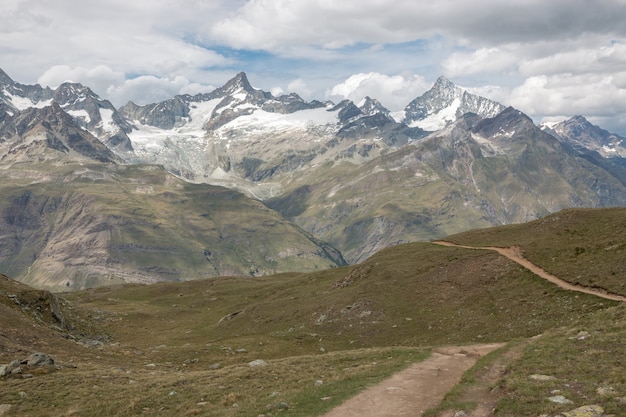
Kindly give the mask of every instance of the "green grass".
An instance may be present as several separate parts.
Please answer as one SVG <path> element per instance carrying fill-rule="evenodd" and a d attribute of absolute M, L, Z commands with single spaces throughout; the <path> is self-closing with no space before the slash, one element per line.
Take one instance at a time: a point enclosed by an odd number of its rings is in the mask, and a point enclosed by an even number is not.
<path fill-rule="evenodd" d="M 480 246 L 519 246 L 523 249 L 525 257 L 560 278 L 579 285 L 603 289 L 611 293 L 626 296 L 626 219 L 626 208 L 607 208 L 605 209 L 568 209 L 526 224 L 512 225 L 471 231 L 447 237 L 446 239 L 458 243 Z"/>
<path fill-rule="evenodd" d="M 626 353 L 626 307 L 623 303 L 616 307 L 596 313 L 579 321 L 576 326 L 556 329 L 548 332 L 526 348 L 521 359 L 513 363 L 500 386 L 506 394 L 498 404 L 496 416 L 538 415 L 545 413 L 552 415 L 585 405 L 597 404 L 603 407 L 607 415 L 626 416 L 626 374 L 624 374 Z M 558 394 L 565 396 L 573 404 L 560 405 L 546 399 Z M 545 381 L 536 381 L 529 377 L 534 374 L 553 376 L 555 380 Z M 598 388 L 612 387 L 614 393 L 607 395 L 598 394 Z"/>

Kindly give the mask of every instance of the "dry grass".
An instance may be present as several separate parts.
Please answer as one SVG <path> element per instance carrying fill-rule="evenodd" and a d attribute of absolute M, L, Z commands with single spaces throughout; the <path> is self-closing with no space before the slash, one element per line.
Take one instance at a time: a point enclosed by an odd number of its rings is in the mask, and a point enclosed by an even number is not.
<path fill-rule="evenodd" d="M 518 340 L 545 333 L 528 347 L 520 360 L 511 364 L 504 382 L 496 383 L 502 396 L 497 413 L 504 416 L 551 412 L 551 404 L 544 402 L 546 388 L 530 385 L 527 376 L 533 373 L 556 373 L 563 391 L 581 401 L 600 401 L 610 411 L 617 414 L 618 396 L 624 396 L 623 364 L 620 358 L 626 357 L 623 305 L 587 295 L 563 291 L 495 253 L 416 243 L 386 249 L 360 265 L 308 274 L 286 274 L 262 278 L 220 278 L 193 282 L 119 286 L 62 294 L 68 325 L 64 330 L 49 320 L 44 302 L 42 311 L 21 308 L 6 294 L 33 291 L 8 280 L 2 281 L 0 300 L 0 364 L 38 350 L 55 355 L 59 369 L 27 379 L 15 378 L 0 381 L 0 403 L 13 405 L 8 415 L 48 416 L 172 415 L 254 416 L 265 413 L 277 414 L 282 402 L 289 405 L 289 415 L 316 416 L 365 387 L 414 362 L 423 359 L 430 346 Z M 602 384 L 611 384 L 618 393 L 610 399 L 599 398 L 593 391 Z M 267 366 L 250 368 L 247 364 L 257 358 L 269 362 Z M 579 341 L 571 338 L 583 329 L 593 337 Z M 467 388 L 480 379 L 477 373 L 465 377 Z M 98 338 L 103 343 L 86 346 L 78 343 Z M 566 391 L 566 383 L 576 391 Z"/>

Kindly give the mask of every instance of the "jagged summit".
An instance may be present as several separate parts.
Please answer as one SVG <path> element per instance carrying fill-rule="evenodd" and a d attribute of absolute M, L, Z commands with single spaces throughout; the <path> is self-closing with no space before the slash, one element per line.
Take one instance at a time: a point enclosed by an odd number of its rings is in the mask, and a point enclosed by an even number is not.
<path fill-rule="evenodd" d="M 71 115 L 66 112 L 58 103 L 54 102 L 49 106 L 41 108 L 30 107 L 18 113 L 7 121 L 11 128 L 4 130 L 14 132 L 14 134 L 5 136 L 6 140 L 0 144 L 0 153 L 3 164 L 31 162 L 39 162 L 44 160 L 65 161 L 73 161 L 94 160 L 100 162 L 116 163 L 122 161 L 112 151 L 95 137 L 81 127 Z"/>
<path fill-rule="evenodd" d="M 551 133 L 559 139 L 568 143 L 580 151 L 585 152 L 590 150 L 598 153 L 606 158 L 619 157 L 626 158 L 626 138 L 620 136 L 609 132 L 590 122 L 583 116 L 576 115 L 568 119 L 554 125 L 550 128 L 545 130 Z"/>
<path fill-rule="evenodd" d="M 9 85 L 13 85 L 15 83 L 14 82 L 0 67 L 0 87 L 4 87 Z"/>
<path fill-rule="evenodd" d="M 418 127 L 430 131 L 436 131 L 449 125 L 465 113 L 475 113 L 481 117 L 493 117 L 506 107 L 501 104 L 483 97 L 475 95 L 456 85 L 445 77 L 441 76 L 437 80 L 432 88 L 419 97 L 415 99 L 406 106 L 403 122 L 412 127 Z"/>
<path fill-rule="evenodd" d="M 386 108 L 376 99 L 371 98 L 367 95 L 358 105 L 362 112 L 363 113 L 369 115 L 373 115 L 379 113 L 389 116 L 390 111 Z"/>
<path fill-rule="evenodd" d="M 231 79 L 222 87 L 217 89 L 216 92 L 219 91 L 221 94 L 226 95 L 233 94 L 240 91 L 251 92 L 257 91 L 251 85 L 245 72 L 239 72 L 236 76 Z"/>
<path fill-rule="evenodd" d="M 459 87 L 447 78 L 442 75 L 437 78 L 437 79 L 432 88 L 434 90 L 445 91 L 447 91 L 464 90 L 460 87 Z"/>

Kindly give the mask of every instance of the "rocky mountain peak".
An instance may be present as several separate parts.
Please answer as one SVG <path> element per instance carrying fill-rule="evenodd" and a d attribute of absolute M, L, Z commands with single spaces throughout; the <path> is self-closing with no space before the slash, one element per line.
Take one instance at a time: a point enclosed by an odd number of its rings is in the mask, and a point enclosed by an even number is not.
<path fill-rule="evenodd" d="M 53 101 L 51 105 L 40 108 L 33 107 L 25 109 L 13 117 L 10 121 L 14 135 L 5 141 L 0 148 L 0 153 L 4 155 L 3 159 L 5 163 L 15 162 L 38 161 L 49 159 L 59 160 L 59 152 L 72 160 L 84 158 L 101 162 L 119 162 L 119 158 L 114 155 L 102 142 L 85 130 L 57 103 Z"/>
<path fill-rule="evenodd" d="M 9 86 L 15 84 L 15 83 L 0 67 L 0 88 L 3 87 Z"/>
<path fill-rule="evenodd" d="M 373 99 L 368 96 L 366 96 L 359 104 L 358 106 L 362 113 L 369 115 L 373 115 L 377 113 L 380 113 L 385 115 L 389 115 L 389 110 L 384 107 L 377 99 Z"/>
<path fill-rule="evenodd" d="M 241 91 L 250 92 L 257 91 L 250 85 L 249 81 L 245 72 L 241 72 L 231 79 L 222 87 L 218 89 L 222 91 L 222 95 L 229 95 L 237 93 Z"/>
<path fill-rule="evenodd" d="M 580 115 L 576 115 L 568 119 L 556 124 L 551 127 L 549 131 L 560 140 L 568 143 L 581 151 L 591 150 L 596 152 L 605 157 L 626 157 L 626 139 L 616 134 L 609 132 L 590 122 L 584 117 Z"/>
<path fill-rule="evenodd" d="M 432 86 L 430 91 L 449 92 L 459 92 L 459 90 L 464 90 L 455 84 L 444 76 L 437 77 L 437 79 L 433 86 Z"/>
<path fill-rule="evenodd" d="M 487 118 L 479 122 L 474 126 L 473 131 L 485 137 L 491 137 L 495 138 L 500 137 L 511 137 L 524 131 L 533 130 L 539 130 L 531 119 L 527 115 L 510 106 L 493 117 Z"/>
<path fill-rule="evenodd" d="M 440 76 L 431 89 L 427 91 L 421 96 L 415 99 L 406 106 L 403 122 L 409 126 L 418 127 L 430 131 L 435 131 L 450 125 L 465 113 L 475 113 L 481 117 L 492 117 L 504 110 L 504 106 L 492 100 L 470 93 L 466 90 L 456 85 L 445 77 Z"/>
<path fill-rule="evenodd" d="M 89 88 L 79 83 L 69 82 L 65 82 L 58 87 L 55 91 L 54 97 L 54 101 L 62 105 L 60 106 L 73 105 L 89 99 L 95 100 L 99 100 L 99 97 Z"/>

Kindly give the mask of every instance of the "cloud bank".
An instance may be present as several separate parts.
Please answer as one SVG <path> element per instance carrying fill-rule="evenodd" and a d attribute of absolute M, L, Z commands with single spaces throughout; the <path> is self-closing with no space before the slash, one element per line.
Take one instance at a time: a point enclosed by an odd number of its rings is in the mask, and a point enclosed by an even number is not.
<path fill-rule="evenodd" d="M 140 103 L 162 100 L 179 93 L 208 91 L 244 69 L 255 86 L 271 91 L 295 92 L 308 99 L 377 97 L 389 109 L 399 109 L 430 86 L 442 74 L 458 84 L 520 109 L 536 119 L 585 114 L 626 136 L 626 125 L 621 114 L 626 114 L 626 0 L 524 0 L 504 3 L 500 0 L 417 2 L 413 0 L 210 0 L 183 0 L 174 3 L 168 0 L 104 0 L 88 4 L 77 0 L 4 0 L 0 6 L 0 67 L 19 82 L 56 86 L 67 79 L 86 84 L 118 106 L 130 100 Z"/>

